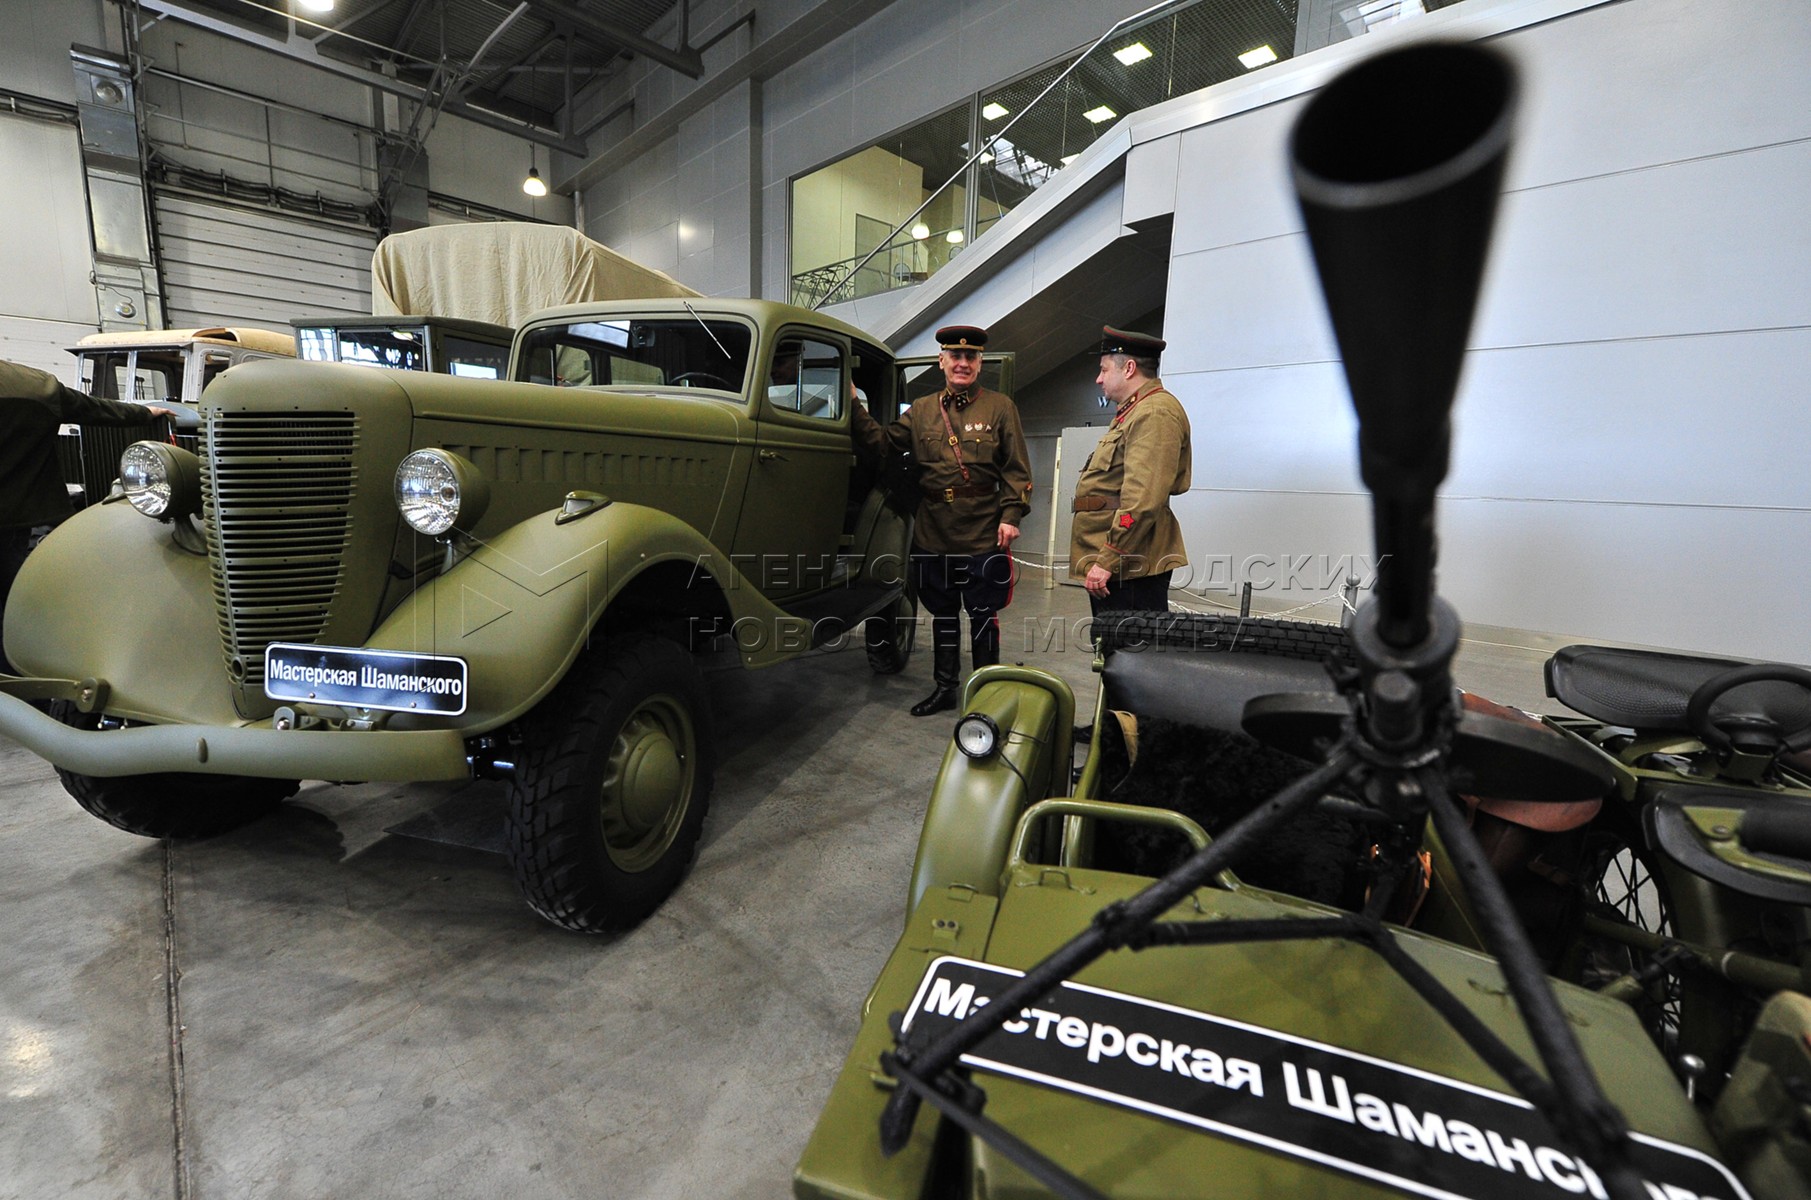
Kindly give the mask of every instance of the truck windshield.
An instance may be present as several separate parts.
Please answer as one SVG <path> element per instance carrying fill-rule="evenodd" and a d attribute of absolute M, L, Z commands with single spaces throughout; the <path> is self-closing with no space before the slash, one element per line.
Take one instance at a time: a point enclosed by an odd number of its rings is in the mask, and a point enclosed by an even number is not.
<path fill-rule="evenodd" d="M 751 329 L 739 321 L 664 315 L 656 318 L 625 317 L 540 327 L 526 337 L 516 369 L 517 380 L 564 386 L 667 386 L 712 389 L 741 394 L 743 390 L 751 342 Z"/>
<path fill-rule="evenodd" d="M 117 350 L 79 355 L 82 389 L 92 395 L 109 399 L 130 399 L 142 405 L 168 400 L 181 400 L 184 362 L 181 350 L 136 351 Z"/>

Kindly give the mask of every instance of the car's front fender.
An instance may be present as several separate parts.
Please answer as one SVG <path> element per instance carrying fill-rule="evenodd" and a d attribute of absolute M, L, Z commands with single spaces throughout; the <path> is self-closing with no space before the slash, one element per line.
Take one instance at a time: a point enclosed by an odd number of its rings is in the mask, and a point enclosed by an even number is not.
<path fill-rule="evenodd" d="M 637 504 L 609 504 L 581 518 L 559 524 L 556 511 L 540 514 L 481 542 L 443 574 L 416 590 L 387 617 L 367 642 L 368 648 L 459 657 L 469 664 L 468 707 L 460 726 L 472 734 L 497 727 L 524 714 L 554 687 L 586 646 L 600 620 L 608 621 L 610 606 L 648 572 L 661 569 L 671 586 L 700 589 L 735 622 L 763 631 L 743 652 L 747 665 L 759 665 L 790 653 L 784 632 L 792 619 L 768 602 L 700 532 L 672 515 Z M 396 727 L 439 722 L 433 718 L 397 718 Z"/>

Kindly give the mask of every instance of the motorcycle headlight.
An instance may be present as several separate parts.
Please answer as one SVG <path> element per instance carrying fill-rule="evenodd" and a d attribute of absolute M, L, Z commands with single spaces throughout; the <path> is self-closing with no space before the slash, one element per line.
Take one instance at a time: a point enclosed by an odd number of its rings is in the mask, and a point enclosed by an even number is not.
<path fill-rule="evenodd" d="M 954 736 L 958 749 L 972 759 L 984 759 L 992 756 L 998 748 L 1000 741 L 999 727 L 990 717 L 982 713 L 970 713 L 962 718 L 955 727 Z"/>
<path fill-rule="evenodd" d="M 469 461 L 443 450 L 429 449 L 411 453 L 400 463 L 395 476 L 395 498 L 404 520 L 416 531 L 431 536 L 440 536 L 451 530 L 469 531 L 482 516 L 488 502 L 488 483 Z"/>
<path fill-rule="evenodd" d="M 199 459 L 188 451 L 166 443 L 140 440 L 128 446 L 122 454 L 119 466 L 119 478 L 125 498 L 140 513 L 161 520 L 169 521 L 197 514 L 201 511 Z"/>

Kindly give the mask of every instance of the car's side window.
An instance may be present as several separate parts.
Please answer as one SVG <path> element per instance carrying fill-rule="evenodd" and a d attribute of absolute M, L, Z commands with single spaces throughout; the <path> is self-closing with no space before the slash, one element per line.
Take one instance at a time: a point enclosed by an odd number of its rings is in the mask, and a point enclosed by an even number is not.
<path fill-rule="evenodd" d="M 449 335 L 442 337 L 441 348 L 445 359 L 444 370 L 456 376 L 490 379 L 501 379 L 507 371 L 509 347 Z"/>
<path fill-rule="evenodd" d="M 843 353 L 838 346 L 804 338 L 787 337 L 777 346 L 769 373 L 768 398 L 774 408 L 827 420 L 835 420 L 843 415 L 846 399 L 843 384 Z"/>

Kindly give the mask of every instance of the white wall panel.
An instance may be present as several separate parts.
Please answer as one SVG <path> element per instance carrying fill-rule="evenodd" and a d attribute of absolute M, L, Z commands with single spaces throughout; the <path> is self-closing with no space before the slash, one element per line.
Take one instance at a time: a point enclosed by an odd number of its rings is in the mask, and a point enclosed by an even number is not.
<path fill-rule="evenodd" d="M 1811 509 L 1811 458 L 1798 434 L 1811 372 L 1811 327 L 1788 330 L 1476 351 L 1468 357 L 1457 416 L 1458 435 L 1447 494 L 1580 501 Z"/>
<path fill-rule="evenodd" d="M 1172 257 L 1169 286 L 1172 303 L 1166 314 L 1165 338 L 1172 345 L 1163 358 L 1166 371 L 1173 372 L 1328 361 L 1337 355 L 1304 236 L 1295 235 L 1235 243 L 1216 249 Z"/>
<path fill-rule="evenodd" d="M 1752 0 L 1703 7 L 1679 0 L 1606 5 L 1496 39 L 1523 64 L 1529 96 L 1458 405 L 1454 468 L 1443 499 L 1443 590 L 1473 622 L 1749 656 L 1808 657 L 1802 627 L 1811 490 L 1796 430 L 1811 366 L 1811 224 L 1802 219 L 1811 184 L 1811 6 Z M 1182 131 L 1166 327 L 1165 375 L 1196 423 L 1196 490 L 1178 505 L 1189 546 L 1272 553 L 1324 529 L 1366 532 L 1355 474 L 1352 415 L 1284 167 L 1285 134 L 1301 101 L 1288 101 Z"/>
<path fill-rule="evenodd" d="M 67 351 L 82 337 L 96 331 L 97 323 L 64 322 L 0 315 L 0 359 L 18 363 L 48 371 L 71 386 L 79 386 L 77 362 Z"/>
<path fill-rule="evenodd" d="M 1758 510 L 1677 506 L 1458 500 L 1442 503 L 1441 590 L 1470 621 L 1591 638 L 1623 641 L 1747 657 L 1805 661 L 1804 598 L 1811 587 L 1811 560 L 1801 550 L 1811 543 L 1811 514 L 1802 509 Z"/>
<path fill-rule="evenodd" d="M 1162 380 L 1183 404 L 1190 417 L 1196 453 L 1195 485 L 1238 489 L 1290 491 L 1360 490 L 1355 461 L 1356 424 L 1341 370 L 1336 362 L 1300 364 L 1264 369 L 1189 373 L 1169 370 L 1167 351 Z"/>
<path fill-rule="evenodd" d="M 1180 134 L 1176 209 L 1172 249 L 1177 256 L 1301 230 L 1302 222 L 1288 179 L 1284 148 L 1291 123 L 1300 110 L 1302 101 L 1294 99 L 1186 130 Z"/>
<path fill-rule="evenodd" d="M 1805 65 L 1811 50 L 1811 5 L 1797 0 L 1641 0 L 1593 9 L 1512 35 L 1503 42 L 1518 56 L 1524 79 L 1524 139 L 1511 162 L 1507 184 L 1512 189 L 1726 153 L 1732 145 L 1763 146 L 1811 136 L 1811 104 L 1804 103 Z"/>
<path fill-rule="evenodd" d="M 54 321 L 86 323 L 90 332 L 99 327 L 96 291 L 89 281 L 92 258 L 78 133 L 75 126 L 0 114 L 0 226 L 0 264 L 4 264 L 6 286 L 0 293 L 0 314 Z"/>
<path fill-rule="evenodd" d="M 1502 208 L 1491 269 L 1473 337 L 1476 345 L 1508 345 L 1659 336 L 1715 330 L 1740 330 L 1811 324 L 1811 223 L 1804 219 L 1811 188 L 1811 140 L 1783 146 L 1748 149 L 1732 146 L 1730 153 L 1509 194 Z"/>
<path fill-rule="evenodd" d="M 1122 220 L 1129 225 L 1150 218 L 1168 215 L 1175 212 L 1181 135 L 1170 136 L 1135 145 L 1127 155 Z"/>
<path fill-rule="evenodd" d="M 370 263 L 376 240 L 375 231 L 309 222 L 269 211 L 221 205 L 164 193 L 155 201 L 166 282 L 166 302 L 172 327 L 247 324 L 287 332 L 292 318 L 336 314 L 362 315 L 370 312 Z"/>
<path fill-rule="evenodd" d="M 68 54 L 73 43 L 103 49 L 109 45 L 108 32 L 117 28 L 118 10 L 103 0 L 59 0 L 55 3 L 11 3 L 4 5 L 5 35 L 0 40 L 0 86 L 24 94 L 71 105 L 77 102 L 75 79 Z"/>

